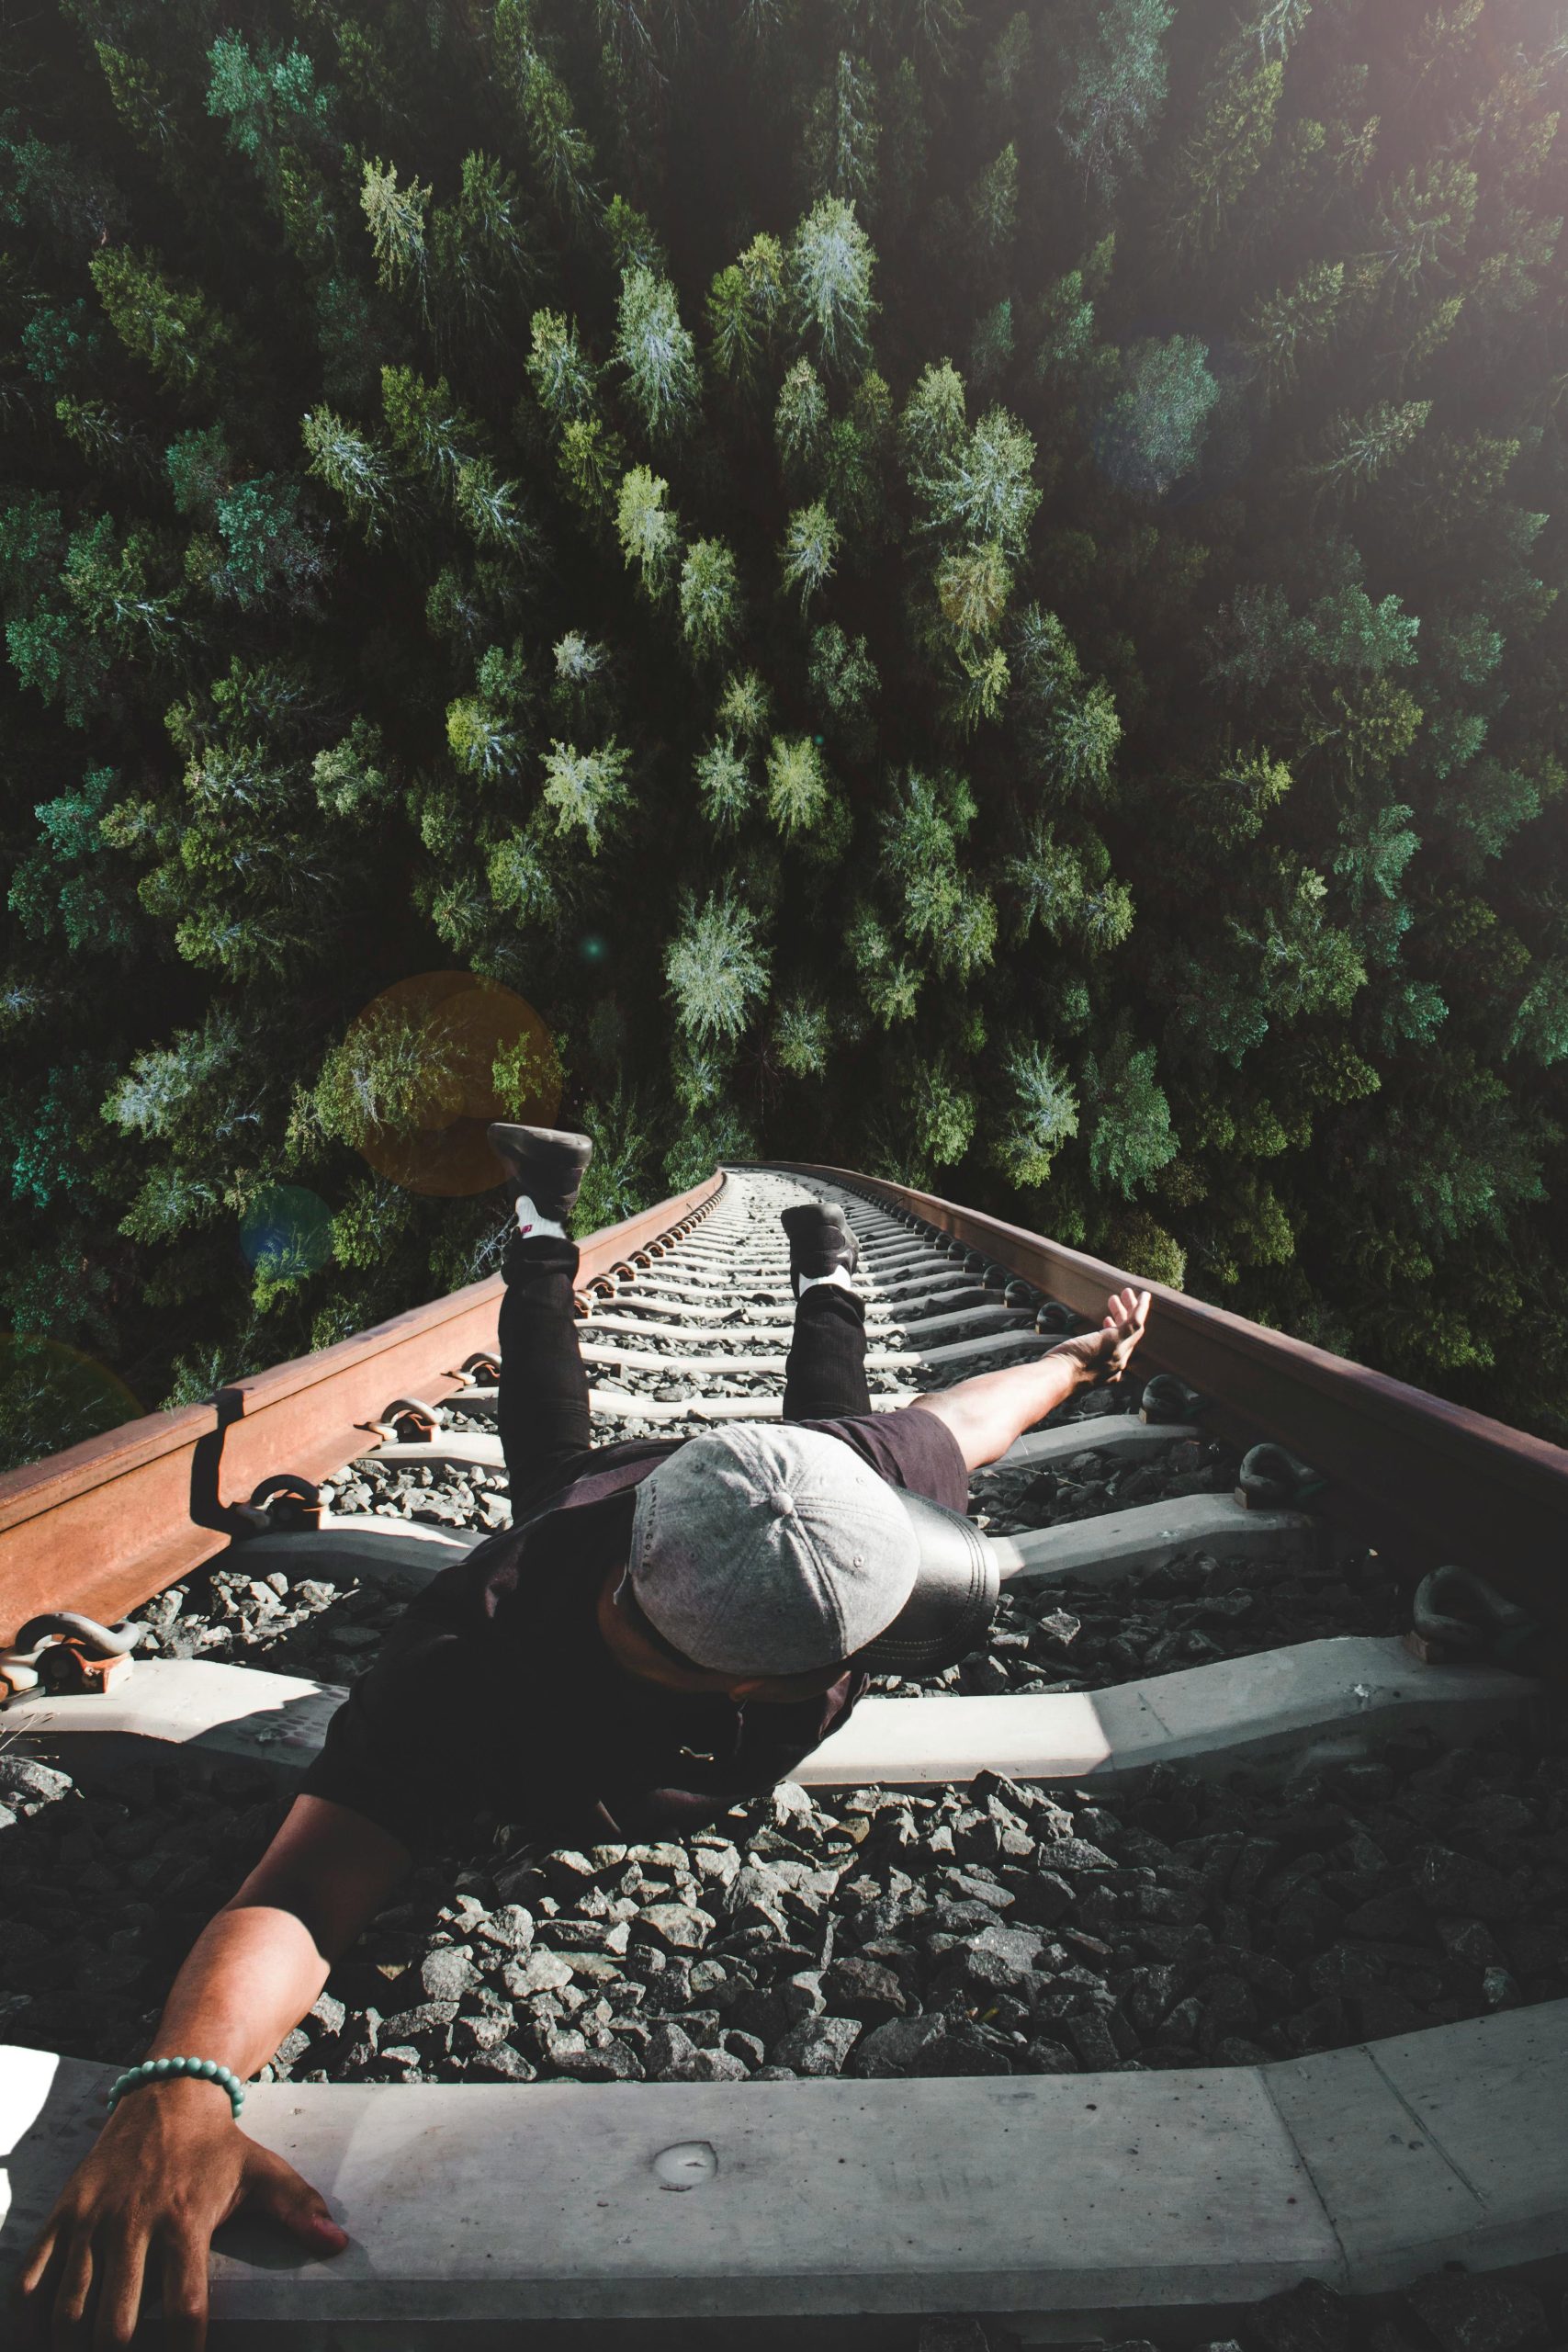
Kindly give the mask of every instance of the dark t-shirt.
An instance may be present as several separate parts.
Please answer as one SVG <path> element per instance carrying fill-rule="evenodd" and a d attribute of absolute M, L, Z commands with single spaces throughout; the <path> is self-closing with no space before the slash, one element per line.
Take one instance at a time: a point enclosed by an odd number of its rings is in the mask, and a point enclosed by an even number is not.
<path fill-rule="evenodd" d="M 597 1594 L 610 1567 L 627 1559 L 637 1485 L 686 1439 L 633 1440 L 595 1450 L 592 1468 L 565 1486 L 546 1514 L 523 1530 L 501 1530 L 439 1573 L 405 1610 L 372 1666 L 331 1720 L 323 1747 L 303 1776 L 302 1790 L 362 1812 L 413 1849 L 457 1839 L 481 1807 L 551 1846 L 642 1840 L 687 1834 L 715 1820 L 739 1798 L 774 1785 L 850 1716 L 870 1677 L 848 1671 L 824 1694 L 787 1704 L 671 1690 L 630 1673 L 611 1656 L 596 1621 Z M 910 1405 L 892 1411 L 791 1424 L 840 1438 L 887 1481 L 963 1512 L 969 1490 L 966 1465 L 954 1434 L 934 1413 Z"/>

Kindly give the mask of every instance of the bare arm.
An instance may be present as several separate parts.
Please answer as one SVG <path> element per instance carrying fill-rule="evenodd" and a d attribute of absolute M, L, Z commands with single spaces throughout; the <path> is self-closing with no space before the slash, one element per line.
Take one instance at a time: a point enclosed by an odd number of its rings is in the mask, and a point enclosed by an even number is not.
<path fill-rule="evenodd" d="M 1110 1296 L 1100 1331 L 1065 1340 L 1032 1362 L 969 1378 L 934 1395 L 922 1395 L 910 1401 L 938 1416 L 953 1430 L 970 1471 L 999 1459 L 1021 1435 L 1083 1385 L 1100 1385 L 1122 1376 L 1141 1337 L 1149 1309 L 1150 1293 L 1127 1289 Z"/>
<path fill-rule="evenodd" d="M 148 2269 L 162 2279 L 169 2346 L 197 2352 L 205 2342 L 208 2256 L 211 2233 L 247 2199 L 288 2226 L 317 2256 L 340 2252 L 346 2240 L 318 2194 L 284 2161 L 248 2139 L 233 2120 L 226 2090 L 200 2078 L 176 2077 L 142 2085 L 126 2096 L 64 2188 L 17 2278 L 17 2302 L 44 2343 L 52 2319 L 57 2338 L 94 2305 L 103 2341 L 130 2342 Z M 256 1868 L 200 1935 L 181 1968 L 146 2055 L 210 2056 L 248 2079 L 316 2001 L 331 1968 L 410 1868 L 412 1857 L 400 1842 L 358 1814 L 321 1798 L 299 1796 Z"/>

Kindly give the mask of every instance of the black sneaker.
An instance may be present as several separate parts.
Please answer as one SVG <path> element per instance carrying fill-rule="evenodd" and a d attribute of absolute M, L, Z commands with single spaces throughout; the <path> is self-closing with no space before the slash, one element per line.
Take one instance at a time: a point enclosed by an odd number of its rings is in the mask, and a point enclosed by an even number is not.
<path fill-rule="evenodd" d="M 513 1202 L 525 1193 L 533 1201 L 541 1217 L 566 1225 L 594 1149 L 592 1138 L 582 1133 L 495 1122 L 487 1128 L 487 1137 L 505 1170 L 502 1180 Z"/>
<path fill-rule="evenodd" d="M 781 1222 L 789 1239 L 792 1295 L 798 1302 L 802 1278 L 820 1278 L 840 1268 L 852 1273 L 858 1265 L 858 1244 L 840 1206 L 807 1201 L 781 1211 Z"/>

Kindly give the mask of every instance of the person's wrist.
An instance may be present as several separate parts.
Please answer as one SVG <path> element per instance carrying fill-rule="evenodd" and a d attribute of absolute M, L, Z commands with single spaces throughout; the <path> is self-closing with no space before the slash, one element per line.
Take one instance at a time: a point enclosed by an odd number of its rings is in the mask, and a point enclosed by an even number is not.
<path fill-rule="evenodd" d="M 211 2077 L 184 2073 L 162 2077 L 147 2077 L 123 2093 L 107 2119 L 106 2128 L 140 2109 L 147 2116 L 155 2111 L 199 2118 L 209 2114 L 215 2121 L 226 2117 L 237 2123 L 230 2094 L 224 2084 Z"/>

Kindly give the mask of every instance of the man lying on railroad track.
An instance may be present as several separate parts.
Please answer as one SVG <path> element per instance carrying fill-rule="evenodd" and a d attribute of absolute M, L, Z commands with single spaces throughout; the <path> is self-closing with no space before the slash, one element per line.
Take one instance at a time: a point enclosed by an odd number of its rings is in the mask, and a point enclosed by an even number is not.
<path fill-rule="evenodd" d="M 783 1211 L 796 1305 L 780 1423 L 726 1424 L 698 1436 L 594 1444 L 572 1293 L 580 1253 L 565 1229 L 592 1150 L 590 1138 L 568 1131 L 492 1126 L 518 1225 L 503 1260 L 499 1422 L 514 1518 L 425 1587 L 331 1721 L 325 1743 L 267 1852 L 191 1949 L 147 2055 L 208 2058 L 245 2081 L 313 2006 L 329 1974 L 412 1865 L 417 1848 L 457 1842 L 479 1809 L 515 1824 L 543 1849 L 687 1836 L 786 1775 L 848 1719 L 874 1670 L 930 1672 L 981 1645 L 997 1597 L 986 1546 L 964 1517 L 969 1477 L 1078 1388 L 1120 1378 L 1144 1331 L 1150 1295 L 1127 1289 L 1109 1298 L 1103 1325 L 1021 1364 L 874 1413 L 864 1374 L 864 1306 L 852 1283 L 859 1250 L 840 1210 L 808 1201 Z M 240 2205 L 273 2215 L 318 2256 L 347 2245 L 321 2196 L 285 2161 L 241 2133 L 223 2083 L 183 2074 L 129 2086 L 29 2252 L 17 2289 L 44 2341 L 101 2347 L 129 2343 L 145 2282 L 161 2282 L 168 2343 L 196 2352 L 205 2339 L 209 2238 Z"/>

